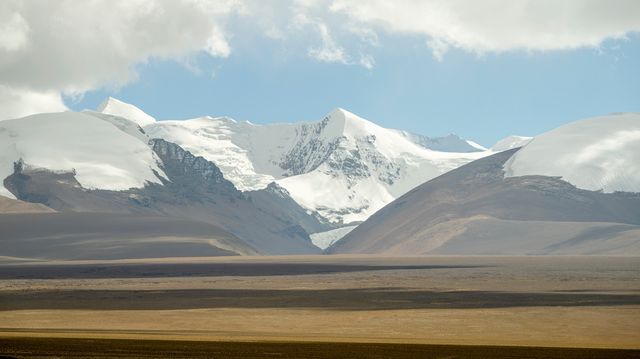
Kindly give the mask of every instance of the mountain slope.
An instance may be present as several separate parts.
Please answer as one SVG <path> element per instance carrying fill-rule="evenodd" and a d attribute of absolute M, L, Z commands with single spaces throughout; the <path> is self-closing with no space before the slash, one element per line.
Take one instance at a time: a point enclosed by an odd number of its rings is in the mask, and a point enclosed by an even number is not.
<path fill-rule="evenodd" d="M 406 137 L 411 141 L 424 147 L 431 150 L 443 152 L 456 152 L 460 153 L 469 152 L 478 152 L 487 150 L 488 149 L 472 141 L 462 139 L 462 138 L 454 134 L 450 134 L 443 137 L 429 137 L 404 131 L 399 131 L 402 135 Z"/>
<path fill-rule="evenodd" d="M 256 125 L 246 122 L 237 122 L 231 119 L 206 117 L 182 121 L 163 121 L 144 127 L 151 138 L 162 138 L 175 143 L 195 154 L 214 162 L 234 185 L 244 191 L 260 189 L 274 181 L 287 190 L 293 199 L 311 212 L 316 212 L 333 223 L 344 224 L 362 221 L 381 207 L 420 183 L 475 159 L 485 156 L 489 152 L 454 153 L 429 150 L 412 137 L 406 135 L 399 131 L 382 128 L 343 109 L 336 109 L 321 121 L 291 124 Z"/>
<path fill-rule="evenodd" d="M 521 147 L 527 145 L 534 137 L 519 136 L 515 135 L 511 135 L 496 142 L 490 149 L 491 151 L 495 152 L 499 152 Z"/>
<path fill-rule="evenodd" d="M 294 175 L 277 181 L 288 190 L 296 201 L 305 207 L 313 209 L 332 221 L 345 224 L 362 221 L 386 204 L 422 182 L 487 154 L 483 152 L 473 153 L 456 153 L 440 152 L 429 150 L 409 140 L 397 131 L 383 128 L 342 109 L 337 109 L 307 132 L 310 136 L 302 141 L 289 153 L 297 156 L 290 156 L 307 166 L 302 168 L 295 166 Z"/>
<path fill-rule="evenodd" d="M 51 208 L 64 212 L 92 212 L 162 216 L 169 220 L 182 219 L 190 221 L 205 222 L 232 233 L 241 239 L 240 246 L 247 245 L 260 254 L 308 254 L 321 252 L 311 243 L 307 231 L 324 231 L 332 228 L 309 214 L 288 197 L 286 192 L 274 186 L 255 192 L 242 193 L 224 178 L 220 170 L 211 162 L 193 155 L 176 145 L 162 140 L 153 140 L 149 148 L 157 160 L 163 176 L 158 177 L 160 183 L 147 182 L 145 186 L 118 190 L 98 189 L 87 189 L 75 178 L 78 172 L 57 170 L 53 171 L 33 166 L 28 162 L 15 168 L 15 172 L 4 180 L 5 186 L 21 200 L 44 204 Z"/>
<path fill-rule="evenodd" d="M 154 153 L 144 140 L 122 130 L 110 122 L 85 113 L 65 112 L 61 113 L 40 114 L 18 119 L 0 122 L 0 179 L 5 178 L 14 172 L 14 164 L 21 162 L 29 166 L 46 169 L 52 171 L 75 172 L 75 177 L 83 188 L 90 189 L 124 190 L 135 187 L 142 187 L 147 183 L 160 183 L 158 176 L 163 176 L 163 172 L 158 166 Z M 0 195 L 12 196 L 3 186 L 0 190 Z"/>
<path fill-rule="evenodd" d="M 615 193 L 611 194 L 582 190 L 555 177 L 539 176 L 504 177 L 503 165 L 518 150 L 509 150 L 473 162 L 434 179 L 414 189 L 383 208 L 329 249 L 331 253 L 439 254 L 607 254 L 640 253 L 640 193 Z"/>
<path fill-rule="evenodd" d="M 515 155 L 505 165 L 506 177 L 533 175 L 558 176 L 580 188 L 594 191 L 601 190 L 608 193 L 617 191 L 640 192 L 640 113 L 623 113 L 582 120 L 568 124 L 538 136 Z"/>
<path fill-rule="evenodd" d="M 154 118 L 135 106 L 111 97 L 109 97 L 99 105 L 96 110 L 98 112 L 125 118 L 133 122 L 142 127 L 156 122 L 156 119 Z"/>
<path fill-rule="evenodd" d="M 55 212 L 54 210 L 45 206 L 41 204 L 31 203 L 0 196 L 0 214 L 15 213 L 46 213 Z"/>
<path fill-rule="evenodd" d="M 0 245 L 2 249 L 1 256 L 46 260 L 56 260 L 150 258 L 190 256 L 246 255 L 257 254 L 255 250 L 233 235 L 217 226 L 202 222 L 159 216 L 105 213 L 84 213 L 67 212 L 63 213 L 0 214 Z"/>

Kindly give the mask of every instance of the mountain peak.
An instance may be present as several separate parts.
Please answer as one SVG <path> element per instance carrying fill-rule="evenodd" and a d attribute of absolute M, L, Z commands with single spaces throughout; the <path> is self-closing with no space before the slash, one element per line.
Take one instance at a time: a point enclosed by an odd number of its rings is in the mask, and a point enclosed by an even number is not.
<path fill-rule="evenodd" d="M 356 135 L 369 134 L 378 132 L 383 129 L 374 123 L 367 120 L 345 109 L 338 107 L 333 110 L 325 117 L 329 123 L 329 126 L 334 127 L 340 134 L 345 135 L 351 134 L 352 135 Z"/>
<path fill-rule="evenodd" d="M 495 152 L 499 152 L 515 148 L 524 146 L 530 142 L 534 137 L 521 136 L 517 135 L 511 135 L 504 138 L 495 143 L 490 149 Z"/>
<path fill-rule="evenodd" d="M 348 117 L 349 116 L 354 116 L 356 115 L 346 109 L 339 107 L 335 107 L 328 115 L 329 117 L 336 116 Z"/>
<path fill-rule="evenodd" d="M 96 109 L 96 111 L 106 114 L 122 117 L 132 121 L 142 127 L 156 122 L 156 119 L 146 113 L 137 107 L 131 104 L 122 101 L 112 97 L 107 97 Z"/>

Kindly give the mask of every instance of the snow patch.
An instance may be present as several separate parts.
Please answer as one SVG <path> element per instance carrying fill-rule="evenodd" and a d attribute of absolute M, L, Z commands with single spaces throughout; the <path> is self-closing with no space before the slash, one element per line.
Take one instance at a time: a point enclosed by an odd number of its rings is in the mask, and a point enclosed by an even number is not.
<path fill-rule="evenodd" d="M 324 250 L 332 245 L 341 239 L 358 226 L 347 226 L 323 232 L 314 233 L 310 235 L 313 244 L 318 247 Z"/>

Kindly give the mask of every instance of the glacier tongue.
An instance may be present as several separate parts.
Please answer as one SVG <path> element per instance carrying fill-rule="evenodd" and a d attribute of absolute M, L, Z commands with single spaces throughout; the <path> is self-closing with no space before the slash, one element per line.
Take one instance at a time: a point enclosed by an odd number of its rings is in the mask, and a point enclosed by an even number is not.
<path fill-rule="evenodd" d="M 331 246 L 345 236 L 350 232 L 358 226 L 346 226 L 327 231 L 311 234 L 310 237 L 313 244 L 319 248 L 324 250 Z"/>

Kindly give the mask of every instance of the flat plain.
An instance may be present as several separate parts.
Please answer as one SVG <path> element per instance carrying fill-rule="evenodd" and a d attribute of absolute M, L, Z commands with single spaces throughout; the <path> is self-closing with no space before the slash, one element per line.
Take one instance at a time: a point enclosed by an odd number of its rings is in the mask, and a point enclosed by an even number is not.
<path fill-rule="evenodd" d="M 218 350 L 226 350 L 224 357 L 376 357 L 518 357 L 638 357 L 640 346 L 640 258 L 588 256 L 524 257 L 410 257 L 392 258 L 364 256 L 280 256 L 258 257 L 179 258 L 147 260 L 24 263 L 7 261 L 0 267 L 0 354 L 21 357 L 73 356 L 63 348 L 74 348 L 85 357 L 114 356 L 99 347 L 111 348 L 124 356 L 141 356 L 134 353 L 164 353 L 171 348 L 174 357 L 203 357 Z M 627 349 L 623 353 L 597 349 Z"/>

